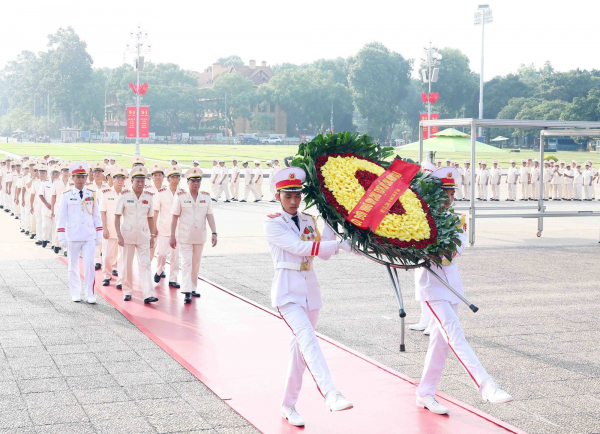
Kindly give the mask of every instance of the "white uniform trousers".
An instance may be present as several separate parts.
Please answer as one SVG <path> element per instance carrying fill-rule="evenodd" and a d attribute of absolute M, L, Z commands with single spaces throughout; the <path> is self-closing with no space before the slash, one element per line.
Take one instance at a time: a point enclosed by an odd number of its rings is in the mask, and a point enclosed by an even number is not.
<path fill-rule="evenodd" d="M 52 218 L 51 216 L 42 216 L 42 240 L 45 241 L 51 241 L 52 233 L 53 235 L 56 229 L 56 218 Z"/>
<path fill-rule="evenodd" d="M 32 215 L 29 208 L 27 207 L 21 207 L 21 210 L 19 215 L 20 217 L 20 225 L 19 223 L 20 228 L 26 230 L 30 230 L 30 227 Z"/>
<path fill-rule="evenodd" d="M 544 190 L 543 197 L 544 199 L 548 199 L 550 190 L 550 183 L 548 182 L 544 182 Z"/>
<path fill-rule="evenodd" d="M 138 265 L 138 276 L 144 299 L 155 296 L 151 272 L 150 249 L 150 242 L 142 244 L 125 244 L 122 250 L 122 272 L 119 273 L 122 278 L 122 290 L 124 295 L 132 295 L 133 283 L 133 261 L 137 249 Z"/>
<path fill-rule="evenodd" d="M 221 184 L 216 183 L 218 185 L 216 197 L 218 200 L 224 192 L 225 194 L 226 200 L 230 200 L 231 197 L 228 186 L 229 182 L 225 181 Z"/>
<path fill-rule="evenodd" d="M 104 279 L 112 279 L 112 270 L 117 270 L 122 267 L 118 267 L 118 262 L 120 262 L 118 240 L 117 238 L 109 238 L 105 240 L 104 238 L 101 246 L 102 250 L 102 270 Z"/>
<path fill-rule="evenodd" d="M 581 200 L 582 198 L 583 185 L 581 184 L 575 184 L 574 187 L 574 191 L 575 199 Z"/>
<path fill-rule="evenodd" d="M 559 184 L 552 184 L 552 198 L 555 199 L 560 199 L 561 197 L 561 185 Z"/>
<path fill-rule="evenodd" d="M 81 296 L 81 285 L 79 261 L 80 253 L 83 259 L 84 285 L 85 297 L 88 298 L 94 295 L 95 272 L 93 259 L 95 244 L 95 240 L 77 241 L 68 242 L 68 253 L 67 257 L 68 261 L 69 281 L 71 296 Z"/>
<path fill-rule="evenodd" d="M 481 199 L 487 200 L 488 198 L 488 184 L 484 184 L 486 185 L 481 185 Z"/>
<path fill-rule="evenodd" d="M 566 188 L 567 198 L 569 199 L 573 199 L 573 184 L 565 184 Z"/>
<path fill-rule="evenodd" d="M 175 249 L 170 248 L 170 236 L 163 236 L 159 235 L 157 238 L 157 245 L 156 249 L 157 257 L 157 263 L 156 274 L 160 275 L 164 270 L 168 253 L 170 252 L 170 270 L 168 282 L 177 282 L 179 271 L 179 242 Z"/>
<path fill-rule="evenodd" d="M 458 304 L 453 304 L 445 300 L 426 301 L 426 303 L 432 314 L 432 319 L 430 325 L 430 338 L 421 381 L 416 391 L 418 396 L 435 395 L 449 351 L 452 350 L 461 365 L 470 377 L 478 391 L 483 382 L 490 377 L 481 364 L 465 337 L 458 318 Z"/>
<path fill-rule="evenodd" d="M 316 336 L 315 329 L 320 310 L 306 310 L 303 306 L 293 303 L 288 303 L 277 308 L 283 319 L 294 335 L 290 344 L 290 353 L 285 391 L 282 404 L 292 406 L 296 404 L 302 385 L 302 377 L 307 366 L 320 392 L 323 397 L 334 388 L 330 372 Z"/>
<path fill-rule="evenodd" d="M 507 185 L 508 185 L 508 198 L 511 200 L 515 200 L 517 197 L 517 185 L 509 182 Z"/>
<path fill-rule="evenodd" d="M 270 200 L 276 201 L 276 196 L 275 196 L 277 192 L 276 187 L 275 185 L 271 184 L 270 185 L 270 191 L 272 195 L 272 199 Z"/>
<path fill-rule="evenodd" d="M 237 182 L 231 182 L 230 181 L 229 186 L 231 197 L 234 199 L 238 199 L 239 201 L 239 178 Z"/>
<path fill-rule="evenodd" d="M 538 199 L 537 194 L 538 194 L 537 189 L 537 184 L 536 182 L 532 182 L 530 185 L 530 198 L 537 200 Z"/>
<path fill-rule="evenodd" d="M 470 184 L 465 184 L 463 185 L 464 195 L 464 199 L 469 200 L 470 200 Z"/>
<path fill-rule="evenodd" d="M 97 263 L 101 264 L 102 262 L 101 258 L 102 250 L 102 245 L 95 247 L 94 260 L 95 264 Z"/>
<path fill-rule="evenodd" d="M 42 216 L 41 209 L 39 211 L 35 210 L 34 213 L 35 223 L 35 227 L 36 239 L 39 241 L 43 241 L 43 220 Z"/>
<path fill-rule="evenodd" d="M 215 180 L 215 183 L 212 183 L 211 181 L 211 187 L 212 197 L 216 199 L 218 188 L 218 184 Z"/>
<path fill-rule="evenodd" d="M 259 197 L 258 198 L 258 199 L 262 199 L 263 195 L 262 186 L 262 181 L 259 182 L 254 184 L 254 188 Z"/>
<path fill-rule="evenodd" d="M 521 199 L 528 199 L 529 197 L 529 184 L 523 183 L 521 185 Z"/>
<path fill-rule="evenodd" d="M 592 199 L 594 195 L 594 187 L 589 185 L 585 185 L 584 188 L 585 195 L 585 199 Z"/>
<path fill-rule="evenodd" d="M 481 184 L 477 184 L 477 194 L 478 194 L 477 198 L 482 198 L 482 186 Z"/>
<path fill-rule="evenodd" d="M 500 199 L 500 186 L 494 182 L 492 184 L 492 199 Z"/>
<path fill-rule="evenodd" d="M 259 195 L 257 193 L 253 184 L 246 184 L 245 187 L 243 200 L 248 200 L 249 194 L 251 191 L 255 199 L 260 199 Z"/>
<path fill-rule="evenodd" d="M 182 292 L 189 292 L 196 291 L 202 253 L 204 244 L 190 244 L 178 243 L 179 247 L 181 263 L 182 280 L 181 285 Z"/>

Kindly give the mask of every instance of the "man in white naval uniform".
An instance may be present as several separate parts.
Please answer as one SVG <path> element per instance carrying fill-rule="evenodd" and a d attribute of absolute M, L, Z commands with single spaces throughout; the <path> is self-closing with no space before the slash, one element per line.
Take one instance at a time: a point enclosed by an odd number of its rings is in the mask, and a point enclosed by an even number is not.
<path fill-rule="evenodd" d="M 230 174 L 231 177 L 229 185 L 231 198 L 232 201 L 239 201 L 239 191 L 240 171 L 240 167 L 238 166 L 238 162 L 236 158 L 232 158 L 232 166 Z"/>
<path fill-rule="evenodd" d="M 491 178 L 489 169 L 487 169 L 487 165 L 486 161 L 482 161 L 480 170 L 479 174 L 480 192 L 481 195 L 480 198 L 483 202 L 488 200 L 488 187 Z"/>
<path fill-rule="evenodd" d="M 562 182 L 563 170 L 557 165 L 552 165 L 552 170 L 553 176 L 551 181 L 551 185 L 552 189 L 551 196 L 552 200 L 560 201 L 562 196 Z"/>
<path fill-rule="evenodd" d="M 464 200 L 468 201 L 470 200 L 471 182 L 471 178 L 472 174 L 470 166 L 470 162 L 468 160 L 464 160 L 464 166 L 465 164 L 464 173 L 464 182 L 463 186 L 464 194 Z"/>
<path fill-rule="evenodd" d="M 544 161 L 543 184 L 543 200 L 547 201 L 549 197 L 550 188 L 550 184 L 552 177 L 552 173 L 550 169 L 548 161 Z"/>
<path fill-rule="evenodd" d="M 219 200 L 222 194 L 225 193 L 225 203 L 230 203 L 230 192 L 228 187 L 229 181 L 229 170 L 226 165 L 224 160 L 219 160 L 219 172 L 217 178 L 217 183 L 218 187 L 217 189 L 216 200 Z"/>
<path fill-rule="evenodd" d="M 577 201 L 581 201 L 583 197 L 582 195 L 583 189 L 583 172 L 581 169 L 581 164 L 576 162 L 576 168 L 574 172 L 574 198 L 573 200 Z"/>
<path fill-rule="evenodd" d="M 538 195 L 540 184 L 540 171 L 539 160 L 535 159 L 537 160 L 533 160 L 534 165 L 531 169 L 531 175 L 530 196 L 530 200 L 538 200 Z"/>
<path fill-rule="evenodd" d="M 457 188 L 457 199 L 455 200 L 462 201 L 463 201 L 463 195 L 464 173 L 464 169 L 460 166 L 459 162 L 455 162 L 454 167 L 458 170 L 459 174 L 459 178 L 456 180 Z"/>
<path fill-rule="evenodd" d="M 74 187 L 65 191 L 62 198 L 58 215 L 57 229 L 59 242 L 63 248 L 67 248 L 68 254 L 69 285 L 73 302 L 81 302 L 81 284 L 79 270 L 79 263 L 80 251 L 83 261 L 85 294 L 88 303 L 96 303 L 94 292 L 95 273 L 94 264 L 94 248 L 102 243 L 102 226 L 98 199 L 95 193 L 85 187 L 88 168 L 86 162 L 74 163 L 69 169 L 74 182 Z"/>
<path fill-rule="evenodd" d="M 220 170 L 217 159 L 213 159 L 212 166 L 210 181 L 211 183 L 212 201 L 216 202 L 216 198 L 218 189 L 217 179 L 219 175 Z"/>
<path fill-rule="evenodd" d="M 502 169 L 498 165 L 498 161 L 494 159 L 493 162 L 493 167 L 491 171 L 491 179 L 490 183 L 492 188 L 492 196 L 491 201 L 499 201 L 501 176 L 502 174 Z M 460 187 L 457 181 L 457 191 L 460 191 Z"/>
<path fill-rule="evenodd" d="M 531 179 L 530 169 L 527 165 L 527 160 L 522 159 L 522 166 L 520 169 L 519 177 L 521 185 L 521 201 L 529 201 L 529 186 Z"/>
<path fill-rule="evenodd" d="M 302 384 L 302 376 L 307 366 L 329 410 L 338 411 L 350 409 L 354 406 L 340 394 L 334 387 L 329 370 L 315 333 L 315 329 L 322 303 L 320 287 L 311 263 L 314 257 L 328 259 L 332 255 L 337 254 L 340 248 L 351 252 L 349 241 L 338 241 L 330 228 L 324 236 L 327 240 L 321 240 L 314 217 L 298 212 L 302 199 L 302 184 L 306 176 L 301 168 L 292 167 L 281 170 L 276 176 L 277 199 L 282 203 L 280 213 L 270 215 L 265 221 L 264 227 L 275 268 L 275 273 L 271 291 L 272 304 L 278 311 L 293 334 L 291 345 L 285 392 L 281 408 L 282 417 L 286 418 L 291 425 L 303 427 L 304 421 L 295 408 Z"/>
<path fill-rule="evenodd" d="M 458 307 L 461 300 L 444 286 L 424 268 L 418 268 L 415 272 L 415 285 L 419 290 L 421 300 L 425 302 L 432 315 L 429 347 L 426 355 L 422 379 L 416 391 L 416 405 L 437 414 L 448 414 L 449 410 L 436 401 L 435 396 L 440 379 L 450 349 L 454 353 L 459 362 L 468 374 L 484 400 L 494 404 L 509 402 L 514 400 L 509 394 L 499 388 L 483 367 L 469 344 L 466 340 L 458 318 Z M 460 245 L 454 255 L 452 261 L 444 260 L 441 267 L 432 264 L 432 270 L 443 278 L 457 291 L 462 294 L 463 290 L 462 282 L 455 261 L 463 253 L 467 240 L 465 217 L 462 214 L 459 225 L 462 231 L 459 235 Z M 454 180 L 458 175 L 458 171 L 449 176 L 447 167 L 430 174 L 441 179 L 443 188 L 449 196 L 444 208 L 449 209 L 454 199 L 455 184 Z"/>

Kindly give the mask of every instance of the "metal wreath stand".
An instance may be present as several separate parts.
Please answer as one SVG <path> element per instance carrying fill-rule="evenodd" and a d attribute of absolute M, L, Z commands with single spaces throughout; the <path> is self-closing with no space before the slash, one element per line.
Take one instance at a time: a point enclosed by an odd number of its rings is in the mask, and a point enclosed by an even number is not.
<path fill-rule="evenodd" d="M 419 268 L 423 267 L 433 276 L 464 303 L 468 306 L 473 313 L 477 312 L 479 308 L 473 304 L 461 294 L 453 288 L 442 278 L 435 272 L 431 268 L 427 263 L 421 263 L 414 265 L 401 265 L 378 258 L 367 252 L 360 250 L 353 249 L 353 251 L 369 259 L 374 262 L 385 266 L 387 270 L 398 304 L 401 327 L 401 335 L 399 348 L 400 352 L 405 352 L 405 320 L 406 314 L 404 306 L 398 273 L 398 269 L 407 270 Z M 333 229 L 331 223 L 327 220 L 325 222 L 335 234 L 342 236 Z"/>

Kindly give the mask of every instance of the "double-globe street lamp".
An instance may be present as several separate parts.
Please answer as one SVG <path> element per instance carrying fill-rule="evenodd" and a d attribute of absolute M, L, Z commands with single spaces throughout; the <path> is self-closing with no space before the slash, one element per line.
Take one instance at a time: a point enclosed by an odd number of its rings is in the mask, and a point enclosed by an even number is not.
<path fill-rule="evenodd" d="M 126 45 L 126 52 L 132 53 L 134 56 L 134 66 L 136 73 L 137 88 L 136 95 L 136 140 L 135 155 L 140 156 L 139 132 L 140 106 L 140 99 L 139 95 L 140 83 L 139 76 L 144 67 L 144 58 L 143 54 L 146 54 L 150 52 L 152 44 L 148 37 L 148 33 L 142 30 L 140 26 L 138 26 L 135 32 L 130 32 L 129 40 Z"/>

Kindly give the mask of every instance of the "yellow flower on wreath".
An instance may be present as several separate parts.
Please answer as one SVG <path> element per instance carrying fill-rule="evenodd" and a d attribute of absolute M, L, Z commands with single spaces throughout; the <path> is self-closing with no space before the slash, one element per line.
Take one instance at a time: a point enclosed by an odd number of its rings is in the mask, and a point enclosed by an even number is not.
<path fill-rule="evenodd" d="M 352 157 L 330 157 L 321 169 L 326 188 L 330 190 L 339 204 L 349 212 L 351 212 L 366 192 L 355 176 L 357 171 L 367 171 L 379 176 L 383 174 L 385 169 L 369 161 Z M 399 200 L 406 212 L 402 215 L 390 214 L 386 215 L 374 232 L 377 235 L 389 238 L 394 238 L 403 241 L 419 241 L 431 238 L 431 232 L 426 215 L 419 199 L 414 192 L 408 189 L 400 196 Z"/>

